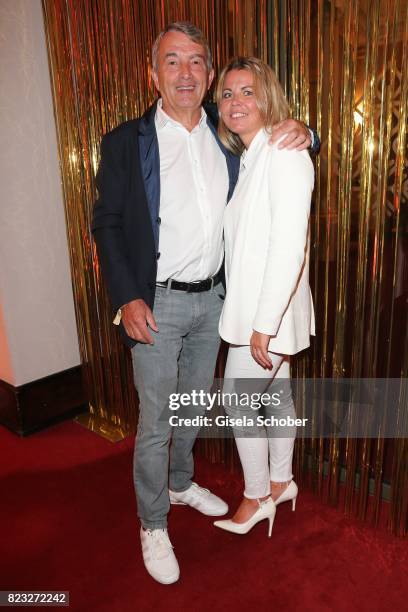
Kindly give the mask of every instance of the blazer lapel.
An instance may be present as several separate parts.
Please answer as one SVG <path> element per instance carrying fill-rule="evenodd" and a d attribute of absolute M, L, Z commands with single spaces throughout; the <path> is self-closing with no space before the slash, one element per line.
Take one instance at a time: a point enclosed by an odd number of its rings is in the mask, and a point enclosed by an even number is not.
<path fill-rule="evenodd" d="M 159 150 L 156 130 L 155 125 L 156 102 L 152 105 L 140 119 L 138 129 L 138 141 L 140 161 L 144 185 L 152 227 L 155 242 L 156 252 L 158 251 L 159 237 L 159 226 L 158 222 L 160 203 L 160 165 Z"/>

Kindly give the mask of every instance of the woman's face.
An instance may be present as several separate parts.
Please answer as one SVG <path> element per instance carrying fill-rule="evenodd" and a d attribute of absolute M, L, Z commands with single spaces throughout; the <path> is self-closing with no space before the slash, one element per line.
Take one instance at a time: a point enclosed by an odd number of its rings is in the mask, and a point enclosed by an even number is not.
<path fill-rule="evenodd" d="M 249 70 L 243 69 L 239 70 L 235 69 L 227 73 L 224 82 L 221 101 L 219 107 L 219 111 L 225 124 L 229 130 L 239 135 L 246 148 L 247 148 L 254 137 L 258 132 L 264 126 L 256 100 L 254 89 L 253 75 Z"/>

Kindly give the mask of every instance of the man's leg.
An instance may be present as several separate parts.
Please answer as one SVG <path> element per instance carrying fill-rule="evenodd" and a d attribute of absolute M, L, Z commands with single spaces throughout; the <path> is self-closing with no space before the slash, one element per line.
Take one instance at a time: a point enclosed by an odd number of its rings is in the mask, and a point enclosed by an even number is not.
<path fill-rule="evenodd" d="M 188 294 L 186 297 L 191 299 L 194 316 L 191 331 L 183 340 L 183 346 L 179 361 L 179 374 L 178 393 L 190 393 L 194 390 L 208 392 L 213 382 L 215 366 L 220 343 L 218 331 L 218 325 L 223 303 L 222 297 L 224 293 L 221 283 L 211 291 L 194 294 Z M 184 427 L 174 427 L 170 456 L 169 488 L 173 491 L 180 492 L 185 491 L 191 486 L 194 469 L 194 465 L 192 449 L 200 427 Z M 204 406 L 200 405 L 183 408 L 183 415 L 189 418 L 199 415 L 203 415 L 206 411 Z"/>
<path fill-rule="evenodd" d="M 168 478 L 168 447 L 171 435 L 168 406 L 170 394 L 177 391 L 178 360 L 182 346 L 182 339 L 189 331 L 192 320 L 192 312 L 189 308 L 189 301 L 183 299 L 174 291 L 169 292 L 164 288 L 157 288 L 154 313 L 159 332 L 153 333 L 154 345 L 138 344 L 132 349 L 133 364 L 135 385 L 138 391 L 140 402 L 138 428 L 134 456 L 134 480 L 139 514 L 143 527 L 151 529 L 165 528 L 167 524 L 167 516 L 169 509 Z"/>

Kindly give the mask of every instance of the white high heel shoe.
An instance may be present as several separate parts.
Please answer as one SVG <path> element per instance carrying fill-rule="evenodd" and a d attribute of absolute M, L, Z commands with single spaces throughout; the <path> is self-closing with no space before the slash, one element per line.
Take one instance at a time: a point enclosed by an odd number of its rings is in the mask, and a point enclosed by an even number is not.
<path fill-rule="evenodd" d="M 259 506 L 255 513 L 244 523 L 238 523 L 231 520 L 219 520 L 214 522 L 215 526 L 230 532 L 238 534 L 246 534 L 251 530 L 253 526 L 262 520 L 267 519 L 269 523 L 268 532 L 268 537 L 271 537 L 273 523 L 276 511 L 276 507 L 271 497 L 263 501 L 257 500 L 259 505 Z"/>
<path fill-rule="evenodd" d="M 298 493 L 298 488 L 295 482 L 291 480 L 290 484 L 286 487 L 279 497 L 274 501 L 276 507 L 283 502 L 292 500 L 292 511 L 295 511 L 296 501 Z"/>

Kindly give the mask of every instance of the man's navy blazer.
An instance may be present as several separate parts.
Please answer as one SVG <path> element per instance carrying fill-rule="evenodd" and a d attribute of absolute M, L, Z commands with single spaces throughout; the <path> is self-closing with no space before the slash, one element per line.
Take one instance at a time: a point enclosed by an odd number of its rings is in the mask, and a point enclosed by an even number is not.
<path fill-rule="evenodd" d="M 98 194 L 93 213 L 92 231 L 96 244 L 99 261 L 114 311 L 130 301 L 141 298 L 153 309 L 157 271 L 157 261 L 161 255 L 158 250 L 160 223 L 160 168 L 159 149 L 155 123 L 156 102 L 141 118 L 125 122 L 103 137 L 101 145 L 101 159 L 96 179 Z M 218 114 L 215 104 L 204 104 L 209 126 L 226 159 L 229 177 L 229 200 L 236 184 L 239 170 L 239 157 L 234 155 L 223 146 L 217 135 Z M 121 323 L 120 327 L 125 343 L 132 347 L 136 342 L 126 334 Z"/>

